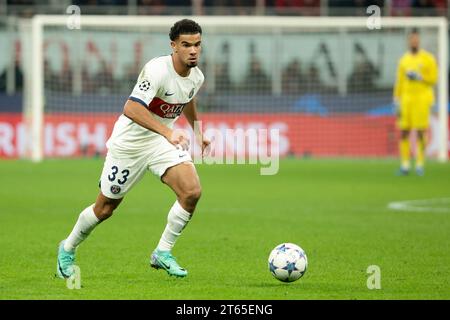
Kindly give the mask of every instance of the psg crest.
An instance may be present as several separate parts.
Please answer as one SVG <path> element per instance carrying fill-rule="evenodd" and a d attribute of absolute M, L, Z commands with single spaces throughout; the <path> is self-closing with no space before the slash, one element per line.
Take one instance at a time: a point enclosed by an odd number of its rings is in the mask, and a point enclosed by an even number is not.
<path fill-rule="evenodd" d="M 150 87 L 150 82 L 146 80 L 143 80 L 139 85 L 139 89 L 142 91 L 147 91 Z"/>

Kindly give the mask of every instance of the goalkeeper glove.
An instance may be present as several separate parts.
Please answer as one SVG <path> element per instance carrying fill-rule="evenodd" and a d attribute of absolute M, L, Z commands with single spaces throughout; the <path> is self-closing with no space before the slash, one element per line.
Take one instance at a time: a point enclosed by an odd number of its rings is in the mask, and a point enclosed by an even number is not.
<path fill-rule="evenodd" d="M 418 72 L 410 70 L 411 71 L 407 71 L 406 76 L 407 76 L 409 80 L 417 81 L 421 81 L 422 80 L 422 76 Z"/>

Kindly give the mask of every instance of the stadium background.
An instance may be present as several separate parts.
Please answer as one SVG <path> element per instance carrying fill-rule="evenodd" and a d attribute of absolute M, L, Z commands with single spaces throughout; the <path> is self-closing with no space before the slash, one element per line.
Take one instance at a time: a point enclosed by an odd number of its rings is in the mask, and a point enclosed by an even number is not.
<path fill-rule="evenodd" d="M 276 39 L 273 35 L 216 33 L 204 36 L 203 58 L 200 66 L 208 80 L 200 94 L 199 107 L 208 123 L 224 128 L 234 128 L 242 122 L 246 128 L 266 127 L 279 129 L 281 137 L 280 154 L 298 156 L 391 157 L 397 155 L 397 139 L 392 102 L 392 91 L 397 61 L 405 49 L 405 28 L 381 35 L 376 32 L 348 32 L 343 39 L 341 30 L 319 30 L 307 30 L 301 33 L 284 34 Z M 45 32 L 45 65 L 44 69 L 45 105 L 44 153 L 46 157 L 91 156 L 106 153 L 105 142 L 142 65 L 152 57 L 168 53 L 167 34 L 160 32 L 147 33 L 143 30 L 131 30 L 123 37 L 114 30 L 83 30 L 82 37 L 74 36 L 75 31 L 48 28 Z M 447 16 L 446 1 L 281 1 L 195 1 L 191 2 L 175 1 L 72 1 L 81 6 L 82 14 L 109 14 L 168 15 L 179 14 L 303 16 L 367 16 L 366 9 L 369 4 L 380 5 L 382 15 L 401 16 Z M 64 14 L 71 1 L 3 1 L 0 7 L 0 37 L 4 54 L 0 55 L 0 126 L 2 134 L 0 156 L 8 158 L 26 157 L 29 150 L 30 140 L 22 120 L 24 76 L 24 38 L 20 34 L 17 20 L 37 13 Z M 423 29 L 422 46 L 436 54 L 437 40 L 432 30 Z M 437 151 L 436 131 L 437 121 L 433 118 L 427 155 L 435 155 Z"/>

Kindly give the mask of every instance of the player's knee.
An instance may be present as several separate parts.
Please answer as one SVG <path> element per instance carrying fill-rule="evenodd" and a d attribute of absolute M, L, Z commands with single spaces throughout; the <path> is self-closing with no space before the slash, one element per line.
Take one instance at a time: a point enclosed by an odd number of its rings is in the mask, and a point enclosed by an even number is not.
<path fill-rule="evenodd" d="M 192 190 L 190 194 L 190 198 L 195 201 L 198 201 L 200 199 L 202 192 L 201 186 L 198 186 L 196 187 Z"/>
<path fill-rule="evenodd" d="M 183 195 L 184 200 L 190 205 L 193 206 L 191 205 L 195 206 L 199 199 L 200 199 L 202 191 L 201 188 L 201 186 L 193 186 L 185 191 Z"/>
<path fill-rule="evenodd" d="M 105 204 L 100 207 L 98 207 L 94 208 L 95 215 L 96 215 L 98 219 L 102 221 L 107 219 L 111 217 L 116 207 L 115 205 L 109 204 Z"/>
<path fill-rule="evenodd" d="M 113 210 L 105 209 L 100 212 L 100 216 L 99 219 L 101 220 L 105 220 L 111 217 L 113 213 Z"/>

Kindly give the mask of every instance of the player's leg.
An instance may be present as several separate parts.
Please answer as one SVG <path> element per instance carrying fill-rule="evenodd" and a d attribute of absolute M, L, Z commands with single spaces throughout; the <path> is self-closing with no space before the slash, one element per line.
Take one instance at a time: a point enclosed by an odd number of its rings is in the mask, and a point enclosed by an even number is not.
<path fill-rule="evenodd" d="M 100 192 L 95 203 L 87 207 L 81 212 L 75 225 L 71 233 L 65 241 L 64 248 L 67 251 L 74 251 L 83 240 L 85 240 L 95 227 L 101 222 L 112 216 L 114 210 L 118 207 L 123 198 L 117 199 L 112 199 L 105 196 Z"/>
<path fill-rule="evenodd" d="M 401 162 L 400 171 L 398 172 L 402 175 L 406 175 L 409 173 L 410 167 L 410 135 L 410 131 L 408 130 L 401 130 L 399 147 Z"/>
<path fill-rule="evenodd" d="M 162 181 L 166 184 L 175 192 L 177 199 L 169 212 L 166 226 L 161 237 L 156 250 L 152 254 L 151 261 L 151 265 L 156 268 L 163 268 L 171 275 L 182 277 L 187 276 L 187 271 L 178 265 L 171 253 L 172 248 L 191 218 L 201 194 L 201 187 L 198 175 L 192 162 L 185 162 L 169 168 L 162 177 Z"/>
<path fill-rule="evenodd" d="M 424 175 L 425 156 L 426 142 L 426 131 L 429 126 L 430 108 L 429 103 L 420 101 L 421 102 L 414 111 L 412 122 L 412 127 L 417 131 L 416 148 L 416 159 L 415 165 L 416 173 L 421 176 Z"/>
<path fill-rule="evenodd" d="M 70 234 L 65 240 L 61 241 L 58 249 L 57 268 L 57 276 L 64 278 L 70 277 L 74 272 L 73 267 L 75 259 L 75 250 L 90 234 L 98 224 L 107 219 L 112 215 L 114 210 L 118 207 L 123 198 L 119 199 L 112 199 L 105 197 L 100 191 L 95 203 L 84 209 L 80 214 Z"/>
<path fill-rule="evenodd" d="M 408 175 L 410 168 L 410 139 L 411 117 L 411 103 L 408 103 L 408 101 L 402 101 L 400 109 L 400 112 L 398 124 L 400 131 L 399 151 L 401 163 L 400 165 L 400 169 L 398 173 L 400 175 Z"/>
<path fill-rule="evenodd" d="M 424 130 L 417 130 L 416 152 L 416 165 L 415 163 L 416 168 L 415 169 L 417 174 L 421 176 L 424 175 L 425 154 L 426 141 L 424 140 L 426 139 Z"/>
<path fill-rule="evenodd" d="M 158 245 L 158 249 L 171 251 L 179 234 L 184 228 L 191 218 L 195 210 L 197 203 L 201 196 L 201 187 L 199 178 L 195 168 L 192 162 L 185 162 L 168 169 L 162 178 L 162 181 L 170 187 L 175 192 L 177 199 L 169 213 L 167 229 L 168 232 L 163 233 L 163 237 Z"/>
<path fill-rule="evenodd" d="M 125 195 L 142 177 L 146 170 L 146 157 L 135 159 L 117 159 L 107 154 L 100 180 L 100 187 L 101 191 L 97 197 L 96 202 L 83 210 L 80 214 L 71 232 L 67 238 L 60 243 L 58 251 L 57 268 L 57 275 L 66 278 L 72 274 L 76 248 L 84 241 L 98 224 L 111 216 L 122 200 Z"/>

